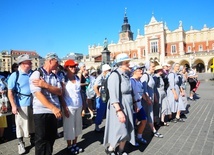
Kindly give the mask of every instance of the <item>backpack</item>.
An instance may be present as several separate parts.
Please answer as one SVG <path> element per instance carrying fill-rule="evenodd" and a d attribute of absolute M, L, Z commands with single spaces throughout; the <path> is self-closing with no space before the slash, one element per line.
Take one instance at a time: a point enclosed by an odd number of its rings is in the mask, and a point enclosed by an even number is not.
<path fill-rule="evenodd" d="M 174 76 L 175 79 L 175 74 L 172 72 L 171 72 L 168 74 L 163 77 L 162 76 L 164 83 L 164 89 L 166 92 L 169 86 L 169 77 L 168 79 L 169 74 L 171 74 L 172 73 Z"/>
<path fill-rule="evenodd" d="M 15 91 L 13 92 L 19 96 L 24 96 L 32 98 L 30 99 L 31 101 L 31 103 L 30 103 L 32 107 L 33 96 L 32 93 L 28 94 L 24 94 L 18 91 L 17 88 L 17 86 L 18 82 L 17 84 L 19 77 L 19 71 L 16 71 L 15 87 L 16 90 L 13 90 Z M 34 71 L 39 71 L 40 75 L 40 77 L 43 77 L 43 72 L 41 68 L 39 68 L 33 71 L 31 70 L 29 74 L 29 78 L 31 76 Z M 57 80 L 57 75 L 55 75 L 57 74 L 51 73 L 54 74 L 54 75 Z"/>
<path fill-rule="evenodd" d="M 168 74 L 163 74 L 162 77 L 164 84 L 164 89 L 166 92 L 169 86 Z"/>
<path fill-rule="evenodd" d="M 102 78 L 101 81 L 101 91 L 100 95 L 101 93 L 101 98 L 104 103 L 107 103 L 109 99 L 109 95 L 108 84 L 108 79 L 110 75 L 114 72 L 117 73 L 118 77 L 119 75 L 119 90 L 121 93 L 121 80 L 122 82 L 121 76 L 117 70 L 113 70 L 110 74 L 106 79 Z"/>
<path fill-rule="evenodd" d="M 95 98 L 95 92 L 93 87 L 94 85 L 95 80 L 92 82 L 90 82 L 86 90 L 86 94 L 89 99 L 93 98 L 94 96 Z"/>
<path fill-rule="evenodd" d="M 160 77 L 155 76 L 154 78 L 153 76 L 153 78 L 155 82 L 155 86 L 158 88 L 160 88 Z"/>

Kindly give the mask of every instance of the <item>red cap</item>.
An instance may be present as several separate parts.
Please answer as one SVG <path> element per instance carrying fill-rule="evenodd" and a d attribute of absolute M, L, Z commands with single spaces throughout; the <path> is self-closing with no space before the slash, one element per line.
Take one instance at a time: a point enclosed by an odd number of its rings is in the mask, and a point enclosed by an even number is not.
<path fill-rule="evenodd" d="M 78 63 L 71 59 L 67 60 L 64 64 L 64 68 L 68 67 L 69 66 L 77 66 L 78 64 Z"/>

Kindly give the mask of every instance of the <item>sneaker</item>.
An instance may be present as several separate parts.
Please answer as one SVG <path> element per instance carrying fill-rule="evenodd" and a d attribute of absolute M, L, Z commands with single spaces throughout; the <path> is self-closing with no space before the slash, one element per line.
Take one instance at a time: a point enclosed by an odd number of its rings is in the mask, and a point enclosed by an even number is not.
<path fill-rule="evenodd" d="M 159 138 L 163 138 L 163 135 L 159 133 L 157 131 L 153 133 L 155 137 Z"/>
<path fill-rule="evenodd" d="M 128 153 L 126 152 L 117 152 L 116 155 L 128 155 Z"/>
<path fill-rule="evenodd" d="M 147 141 L 145 139 L 141 138 L 136 138 L 136 141 L 139 143 L 143 144 L 147 144 Z"/>
<path fill-rule="evenodd" d="M 175 118 L 170 121 L 170 122 L 177 123 L 177 119 Z"/>
<path fill-rule="evenodd" d="M 176 118 L 177 120 L 177 122 L 186 122 L 181 118 Z"/>
<path fill-rule="evenodd" d="M 136 147 L 140 146 L 138 142 L 137 143 L 136 141 L 134 146 Z"/>
<path fill-rule="evenodd" d="M 26 152 L 25 147 L 25 143 L 23 142 L 19 142 L 18 147 L 18 154 L 20 154 L 20 155 L 25 153 Z"/>
<path fill-rule="evenodd" d="M 116 154 L 114 150 L 110 151 L 109 151 L 108 147 L 109 148 L 108 146 L 106 149 L 105 147 L 105 153 L 108 155 L 117 155 L 117 152 Z"/>
<path fill-rule="evenodd" d="M 83 152 L 83 148 L 78 147 L 77 145 L 73 145 L 70 150 L 71 150 L 71 153 L 74 154 L 78 154 Z"/>
<path fill-rule="evenodd" d="M 75 150 L 79 153 L 83 152 L 83 149 L 77 146 L 75 146 Z"/>
<path fill-rule="evenodd" d="M 191 97 L 189 97 L 189 100 L 194 101 L 195 101 L 195 99 Z"/>

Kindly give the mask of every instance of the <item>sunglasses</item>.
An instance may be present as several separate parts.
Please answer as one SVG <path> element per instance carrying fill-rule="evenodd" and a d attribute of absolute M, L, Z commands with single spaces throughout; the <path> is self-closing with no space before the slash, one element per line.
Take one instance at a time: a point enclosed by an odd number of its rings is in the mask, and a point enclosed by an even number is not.
<path fill-rule="evenodd" d="M 68 66 L 68 68 L 76 68 L 76 66 Z"/>

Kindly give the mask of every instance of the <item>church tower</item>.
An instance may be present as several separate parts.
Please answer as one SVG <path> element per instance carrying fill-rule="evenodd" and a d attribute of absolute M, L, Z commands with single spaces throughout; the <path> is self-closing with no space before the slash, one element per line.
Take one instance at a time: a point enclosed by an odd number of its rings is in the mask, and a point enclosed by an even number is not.
<path fill-rule="evenodd" d="M 124 42 L 128 41 L 133 40 L 133 32 L 131 31 L 131 27 L 129 23 L 128 22 L 128 18 L 126 14 L 126 7 L 125 9 L 124 22 L 122 26 L 122 30 L 119 34 L 119 42 Z"/>

